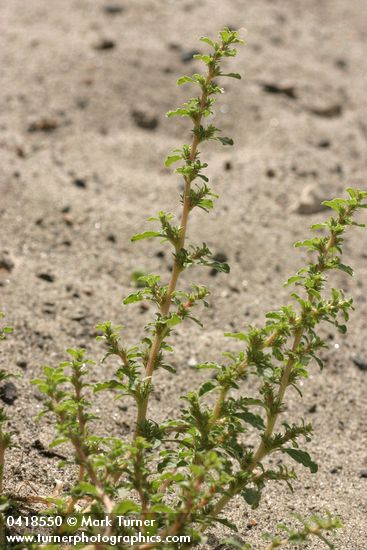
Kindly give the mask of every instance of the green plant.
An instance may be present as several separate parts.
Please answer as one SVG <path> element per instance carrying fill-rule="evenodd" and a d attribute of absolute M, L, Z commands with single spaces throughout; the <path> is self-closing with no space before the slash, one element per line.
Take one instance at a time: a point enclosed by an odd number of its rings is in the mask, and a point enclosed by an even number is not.
<path fill-rule="evenodd" d="M 176 172 L 182 176 L 184 184 L 181 221 L 175 223 L 173 214 L 162 212 L 150 220 L 158 223 L 159 229 L 137 234 L 131 239 L 159 238 L 173 246 L 174 263 L 169 284 L 162 283 L 159 275 L 140 275 L 138 289 L 124 300 L 125 305 L 145 300 L 155 305 L 156 312 L 139 344 L 130 348 L 121 343 L 120 328 L 108 322 L 99 325 L 100 339 L 106 347 L 105 359 L 117 359 L 117 369 L 112 380 L 96 384 L 90 384 L 88 373 L 91 363 L 83 349 L 69 350 L 71 359 L 55 368 L 44 367 L 43 377 L 34 382 L 46 396 L 44 413 L 51 412 L 56 420 L 57 435 L 53 445 L 68 443 L 74 448 L 72 462 L 79 468 L 75 485 L 64 495 L 48 501 L 61 513 L 84 512 L 99 518 L 111 513 L 112 523 L 101 530 L 105 536 L 137 536 L 137 526 L 119 526 L 115 516 L 133 514 L 143 523 L 140 534 L 147 540 L 136 539 L 134 547 L 143 550 L 161 547 L 163 539 L 180 535 L 190 537 L 190 541 L 165 543 L 164 548 L 188 548 L 204 540 L 207 529 L 218 523 L 234 528 L 223 513 L 233 496 L 240 495 L 252 509 L 259 505 L 267 480 L 284 481 L 290 486 L 297 473 L 284 462 L 272 469 L 265 460 L 273 454 L 296 461 L 315 473 L 318 467 L 308 453 L 299 447 L 300 439 L 311 440 L 312 426 L 303 420 L 299 424 L 279 423 L 284 407 L 287 388 L 294 387 L 300 394 L 299 381 L 308 375 L 309 364 L 314 360 L 323 368 L 319 352 L 326 344 L 316 331 L 324 320 L 345 333 L 352 300 L 345 297 L 343 291 L 326 286 L 328 273 L 338 268 L 352 275 L 352 270 L 341 261 L 344 232 L 349 226 L 358 225 L 352 218 L 358 210 L 367 206 L 363 201 L 367 193 L 349 187 L 347 197 L 324 202 L 335 212 L 326 222 L 314 225 L 311 230 L 322 231 L 321 235 L 295 244 L 311 252 L 314 258 L 287 281 L 287 285 L 295 285 L 291 303 L 268 313 L 263 328 L 249 327 L 248 331 L 226 335 L 243 342 L 244 349 L 237 354 L 227 353 L 225 363 L 201 363 L 197 368 L 211 371 L 211 377 L 196 390 L 191 390 L 184 397 L 186 407 L 178 418 L 171 418 L 159 424 L 149 417 L 149 399 L 154 391 L 153 376 L 159 368 L 175 373 L 165 357 L 174 350 L 168 340 L 174 329 L 185 320 L 201 323 L 193 314 L 194 307 L 202 301 L 205 305 L 208 291 L 204 286 L 193 284 L 190 290 L 178 290 L 179 275 L 190 266 L 201 265 L 228 272 L 228 266 L 213 259 L 207 245 L 187 245 L 186 238 L 189 216 L 196 207 L 207 212 L 212 209 L 216 198 L 203 171 L 208 165 L 200 160 L 199 145 L 206 141 L 215 140 L 226 146 L 233 143 L 230 138 L 220 136 L 218 127 L 203 122 L 211 115 L 216 95 L 222 92 L 216 81 L 220 77 L 241 78 L 237 73 L 223 73 L 220 66 L 223 58 L 236 56 L 234 45 L 241 42 L 236 32 L 224 28 L 219 43 L 202 37 L 213 53 L 195 56 L 207 66 L 207 73 L 181 77 L 177 84 L 195 84 L 201 93 L 167 115 L 187 117 L 193 122 L 192 143 L 175 150 L 166 160 L 166 166 L 181 162 Z M 137 414 L 134 434 L 129 442 L 113 437 L 102 437 L 94 433 L 93 392 L 111 390 L 119 397 L 130 397 L 136 405 Z M 299 533 L 289 532 L 286 539 L 273 539 L 267 549 L 284 546 L 285 542 L 304 542 L 311 534 L 322 537 L 322 530 L 339 527 L 337 520 L 312 519 Z M 259 386 L 257 396 L 235 396 L 231 390 L 241 388 L 241 380 L 252 376 Z M 258 435 L 258 447 L 253 451 L 246 444 L 246 432 L 254 429 Z M 99 549 L 108 547 L 107 543 L 82 547 Z M 121 539 L 119 549 L 130 546 Z"/>

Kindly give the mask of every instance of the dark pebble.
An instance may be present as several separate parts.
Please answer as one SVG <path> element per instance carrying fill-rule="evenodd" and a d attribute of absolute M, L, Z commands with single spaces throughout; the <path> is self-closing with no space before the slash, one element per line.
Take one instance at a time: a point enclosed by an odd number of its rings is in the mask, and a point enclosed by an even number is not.
<path fill-rule="evenodd" d="M 181 61 L 185 63 L 189 63 L 189 62 L 193 61 L 193 56 L 201 53 L 197 50 L 190 50 L 188 51 L 183 51 L 180 57 Z"/>
<path fill-rule="evenodd" d="M 160 258 L 164 258 L 165 256 L 165 252 L 163 251 L 159 251 L 156 253 L 156 257 Z"/>
<path fill-rule="evenodd" d="M 87 98 L 79 97 L 81 98 L 77 98 L 75 102 L 77 107 L 82 110 L 86 109 L 88 107 L 89 103 L 89 99 Z"/>
<path fill-rule="evenodd" d="M 27 361 L 23 360 L 18 360 L 16 363 L 16 365 L 22 369 L 22 370 L 26 370 L 28 365 Z"/>
<path fill-rule="evenodd" d="M 71 316 L 71 320 L 79 322 L 84 321 L 82 320 L 86 319 L 86 314 L 82 312 L 79 312 Z M 78 297 L 80 297 L 79 295 L 78 293 Z"/>
<path fill-rule="evenodd" d="M 333 118 L 340 117 L 342 114 L 343 110 L 342 105 L 338 104 L 334 104 L 326 107 L 318 107 L 310 108 L 309 111 L 313 114 L 320 117 L 325 118 Z"/>
<path fill-rule="evenodd" d="M 270 168 L 269 167 L 266 171 L 266 176 L 269 178 L 274 178 L 276 175 L 276 173 L 274 169 Z"/>
<path fill-rule="evenodd" d="M 154 130 L 157 128 L 158 124 L 158 119 L 156 116 L 148 114 L 142 111 L 138 110 L 134 110 L 130 113 L 136 125 L 141 128 L 149 130 Z"/>
<path fill-rule="evenodd" d="M 122 5 L 118 4 L 108 4 L 102 7 L 103 12 L 109 15 L 115 15 L 119 14 L 123 12 L 125 8 Z"/>
<path fill-rule="evenodd" d="M 178 43 L 173 42 L 168 44 L 168 48 L 173 51 L 181 51 L 182 48 L 181 47 Z"/>
<path fill-rule="evenodd" d="M 346 60 L 341 58 L 340 58 L 336 60 L 335 59 L 335 63 L 336 67 L 337 67 L 344 70 L 345 69 L 347 68 L 348 64 Z"/>
<path fill-rule="evenodd" d="M 116 45 L 115 41 L 114 41 L 110 39 L 103 39 L 94 46 L 96 50 L 101 51 L 109 50 L 114 49 Z"/>
<path fill-rule="evenodd" d="M 240 293 L 240 291 L 238 287 L 234 286 L 230 286 L 229 289 L 230 287 L 231 292 L 236 293 L 236 294 Z"/>
<path fill-rule="evenodd" d="M 317 409 L 317 405 L 315 404 L 311 406 L 310 406 L 308 410 L 309 413 L 315 413 Z"/>
<path fill-rule="evenodd" d="M 14 403 L 18 396 L 18 392 L 16 387 L 14 383 L 10 382 L 6 382 L 0 389 L 0 399 L 5 403 L 9 405 L 11 405 Z"/>
<path fill-rule="evenodd" d="M 74 186 L 78 187 L 79 188 L 85 189 L 87 186 L 87 184 L 85 180 L 81 178 L 75 178 L 73 181 Z"/>
<path fill-rule="evenodd" d="M 70 213 L 71 209 L 71 206 L 70 205 L 66 205 L 61 209 L 61 213 Z"/>
<path fill-rule="evenodd" d="M 40 273 L 36 275 L 38 278 L 47 282 L 52 283 L 55 281 L 55 276 L 49 273 Z"/>
<path fill-rule="evenodd" d="M 107 240 L 112 243 L 116 243 L 117 241 L 116 236 L 112 233 L 107 236 Z"/>
<path fill-rule="evenodd" d="M 296 95 L 294 86 L 290 85 L 279 85 L 276 83 L 272 83 L 270 82 L 268 83 L 265 82 L 261 84 L 263 90 L 268 93 L 275 94 L 284 95 L 292 99 L 296 99 Z"/>
<path fill-rule="evenodd" d="M 8 272 L 11 272 L 14 267 L 14 263 L 12 259 L 6 254 L 5 254 L 0 257 L 0 270 L 2 269 Z"/>
<path fill-rule="evenodd" d="M 361 478 L 366 478 L 367 480 L 367 469 L 364 469 L 360 471 L 359 476 Z"/>
<path fill-rule="evenodd" d="M 363 371 L 367 371 L 367 360 L 360 356 L 357 356 L 353 358 L 353 362 L 359 369 Z"/>
<path fill-rule="evenodd" d="M 329 148 L 331 144 L 329 140 L 322 140 L 318 143 L 318 147 L 321 148 Z"/>
<path fill-rule="evenodd" d="M 224 164 L 224 170 L 226 171 L 230 171 L 232 168 L 232 163 L 230 161 L 226 161 Z"/>
<path fill-rule="evenodd" d="M 59 127 L 60 123 L 55 119 L 52 119 L 44 117 L 45 118 L 40 118 L 40 119 L 31 123 L 28 127 L 28 132 L 51 132 L 55 130 Z"/>

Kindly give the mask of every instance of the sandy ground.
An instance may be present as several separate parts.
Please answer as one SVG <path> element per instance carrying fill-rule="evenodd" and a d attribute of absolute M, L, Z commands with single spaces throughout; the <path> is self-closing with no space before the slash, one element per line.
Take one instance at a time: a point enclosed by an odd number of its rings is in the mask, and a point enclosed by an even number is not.
<path fill-rule="evenodd" d="M 190 58 L 201 34 L 213 36 L 223 25 L 245 29 L 246 46 L 230 68 L 244 74 L 244 81 L 226 81 L 226 95 L 220 98 L 215 122 L 235 139 L 235 148 L 205 147 L 212 184 L 221 197 L 216 210 L 209 216 L 195 212 L 188 235 L 193 242 L 206 241 L 213 251 L 227 254 L 232 273 L 213 277 L 205 270 L 196 270 L 194 277 L 212 288 L 211 307 L 205 314 L 205 330 L 187 324 L 176 334 L 178 376 L 157 377 L 157 396 L 152 400 L 151 417 L 157 419 L 173 414 L 178 407 L 177 390 L 184 391 L 196 386 L 196 374 L 189 363 L 217 358 L 229 346 L 222 333 L 243 328 L 249 323 L 261 323 L 265 311 L 283 304 L 287 294 L 281 283 L 300 266 L 306 257 L 290 248 L 293 241 L 307 236 L 306 227 L 325 216 L 316 205 L 350 185 L 366 187 L 367 96 L 366 83 L 367 3 L 361 0 L 252 0 L 114 0 L 1 0 L 0 221 L 1 225 L 0 304 L 16 332 L 1 348 L 1 367 L 24 376 L 16 381 L 17 399 L 7 408 L 19 448 L 12 451 L 6 475 L 7 487 L 13 490 L 23 482 L 21 492 L 50 493 L 56 479 L 69 480 L 73 473 L 57 470 L 58 459 L 46 455 L 53 428 L 47 420 L 38 425 L 34 419 L 42 406 L 38 392 L 30 383 L 45 362 L 54 365 L 65 357 L 66 347 L 85 346 L 92 357 L 99 358 L 102 352 L 95 340 L 95 323 L 109 319 L 124 325 L 127 342 L 134 343 L 152 312 L 135 307 L 122 308 L 121 299 L 131 291 L 131 273 L 137 269 L 167 274 L 171 264 L 170 252 L 154 243 L 130 244 L 129 236 L 147 227 L 144 220 L 161 209 L 176 211 L 180 179 L 163 167 L 162 160 L 171 149 L 188 140 L 188 124 L 164 118 L 165 111 L 179 105 L 189 91 L 174 86 L 177 77 L 200 68 Z M 367 479 L 360 474 L 367 468 L 366 373 L 352 362 L 356 356 L 367 362 L 366 323 L 367 257 L 365 232 L 357 230 L 347 238 L 345 259 L 356 268 L 354 280 L 341 273 L 333 281 L 354 295 L 356 305 L 348 338 L 329 333 L 330 348 L 325 354 L 327 368 L 320 375 L 315 366 L 304 388 L 304 400 L 290 396 L 289 414 L 303 416 L 314 424 L 315 436 L 308 448 L 321 467 L 316 477 L 300 468 L 294 497 L 285 489 L 270 485 L 258 510 L 250 513 L 239 500 L 229 508 L 229 517 L 238 523 L 240 539 L 262 549 L 261 535 L 296 511 L 304 515 L 328 510 L 341 516 L 346 526 L 337 536 L 338 550 L 365 550 L 367 546 L 366 496 Z M 130 431 L 134 414 L 132 405 L 123 411 L 101 394 L 96 407 L 107 417 L 109 430 L 122 436 Z M 104 380 L 112 371 L 112 366 L 96 367 L 92 376 Z M 213 533 L 207 547 L 216 549 L 221 533 Z M 301 196 L 311 190 L 311 203 Z M 307 548 L 318 549 L 324 546 L 316 542 Z M 312 192 L 319 198 L 312 204 Z"/>

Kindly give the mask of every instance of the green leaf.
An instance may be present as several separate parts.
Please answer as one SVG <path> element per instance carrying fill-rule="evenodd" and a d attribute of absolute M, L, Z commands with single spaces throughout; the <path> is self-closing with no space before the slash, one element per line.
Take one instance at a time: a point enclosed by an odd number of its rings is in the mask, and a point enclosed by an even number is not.
<path fill-rule="evenodd" d="M 338 263 L 336 267 L 338 269 L 343 271 L 351 276 L 355 275 L 354 274 L 353 268 L 349 266 L 342 263 Z"/>
<path fill-rule="evenodd" d="M 203 363 L 195 365 L 195 368 L 200 369 L 210 369 L 221 370 L 221 365 L 214 363 L 206 362 L 204 363 Z"/>
<path fill-rule="evenodd" d="M 77 488 L 85 494 L 93 496 L 98 496 L 98 492 L 96 486 L 91 483 L 89 483 L 82 481 L 80 483 L 79 481 Z"/>
<path fill-rule="evenodd" d="M 244 333 L 240 332 L 232 333 L 233 332 L 228 332 L 223 335 L 226 337 L 234 338 L 236 339 L 244 341 L 247 341 L 247 337 Z"/>
<path fill-rule="evenodd" d="M 245 500 L 251 507 L 252 509 L 256 509 L 260 503 L 261 495 L 260 491 L 250 488 L 245 488 L 241 493 L 241 495 Z"/>
<path fill-rule="evenodd" d="M 214 380 L 210 380 L 201 385 L 201 386 L 199 390 L 199 396 L 202 396 L 207 393 L 217 388 L 217 382 Z"/>
<path fill-rule="evenodd" d="M 228 42 L 232 35 L 232 33 L 228 27 L 226 27 L 219 33 L 222 40 L 224 44 Z"/>
<path fill-rule="evenodd" d="M 132 243 L 133 242 L 145 239 L 147 238 L 160 237 L 162 236 L 160 232 L 152 231 L 147 231 L 142 233 L 134 235 L 131 239 Z"/>
<path fill-rule="evenodd" d="M 331 200 L 325 201 L 323 201 L 322 204 L 331 208 L 338 212 L 340 212 L 341 208 L 345 208 L 347 200 L 340 198 L 336 198 Z"/>
<path fill-rule="evenodd" d="M 234 142 L 232 138 L 226 137 L 219 137 L 219 135 L 216 139 L 222 143 L 222 144 L 226 146 L 227 145 L 233 146 Z"/>
<path fill-rule="evenodd" d="M 140 512 L 141 508 L 140 507 L 137 503 L 130 500 L 124 500 L 116 505 L 114 509 L 114 514 L 119 515 L 125 515 L 129 513 L 136 512 Z"/>
<path fill-rule="evenodd" d="M 229 273 L 230 272 L 230 268 L 228 264 L 224 262 L 212 261 L 208 261 L 202 260 L 200 263 L 203 265 L 210 267 L 215 270 L 219 272 Z"/>
<path fill-rule="evenodd" d="M 245 412 L 236 413 L 237 417 L 242 419 L 243 420 L 247 423 L 258 429 L 262 429 L 261 430 L 265 428 L 264 423 L 264 422 L 261 416 L 255 414 L 250 412 L 251 411 L 243 411 Z"/>
<path fill-rule="evenodd" d="M 316 237 L 315 239 L 309 239 L 302 241 L 298 241 L 294 243 L 294 247 L 298 248 L 299 247 L 307 247 L 313 250 L 315 248 L 315 244 L 317 241 Z"/>
<path fill-rule="evenodd" d="M 164 164 L 167 168 L 169 167 L 176 162 L 180 160 L 181 160 L 182 156 L 180 155 L 169 155 L 166 159 Z"/>
<path fill-rule="evenodd" d="M 216 522 L 221 524 L 227 527 L 233 531 L 238 532 L 238 530 L 237 526 L 226 518 L 220 517 L 216 517 L 215 520 Z M 221 545 L 217 548 L 222 548 L 222 545 Z M 240 547 L 243 549 L 241 550 L 245 550 L 244 547 Z"/>
<path fill-rule="evenodd" d="M 117 380 L 112 380 L 104 382 L 96 383 L 93 388 L 93 392 L 96 393 L 100 391 L 104 391 L 106 389 L 121 389 L 125 390 L 126 388 L 124 384 L 123 384 Z"/>
<path fill-rule="evenodd" d="M 177 116 L 181 116 L 186 117 L 190 116 L 188 109 L 182 108 L 178 108 L 175 110 L 171 110 L 166 113 L 166 117 L 171 118 L 169 117 Z"/>
<path fill-rule="evenodd" d="M 238 73 L 220 73 L 220 76 L 229 77 L 237 79 L 241 80 L 240 79 L 242 78 L 240 74 Z"/>
<path fill-rule="evenodd" d="M 206 37 L 201 37 L 200 40 L 201 41 L 205 43 L 206 43 L 214 48 L 215 48 L 215 43 L 210 39 Z"/>
<path fill-rule="evenodd" d="M 284 284 L 283 286 L 288 286 L 297 282 L 304 280 L 304 277 L 300 276 L 293 276 L 289 278 L 288 279 Z"/>
<path fill-rule="evenodd" d="M 137 291 L 139 292 L 133 293 L 128 296 L 123 300 L 123 304 L 126 305 L 133 303 L 135 303 L 141 301 L 145 299 L 145 296 L 143 292 L 141 291 Z"/>
<path fill-rule="evenodd" d="M 310 469 L 311 473 L 316 473 L 318 470 L 318 465 L 314 462 L 312 460 L 309 454 L 305 451 L 299 449 L 291 448 L 281 448 L 282 452 L 287 453 L 292 459 L 306 467 Z"/>
<path fill-rule="evenodd" d="M 168 506 L 163 503 L 159 503 L 154 505 L 150 508 L 150 511 L 160 513 L 176 513 L 176 510 Z"/>
<path fill-rule="evenodd" d="M 182 322 L 182 320 L 177 314 L 173 314 L 167 321 L 166 324 L 168 327 L 172 327 L 177 325 L 178 324 Z"/>
<path fill-rule="evenodd" d="M 194 56 L 193 54 L 193 59 L 199 60 L 203 61 L 206 65 L 209 65 L 213 60 L 212 56 L 210 55 L 195 54 Z"/>
<path fill-rule="evenodd" d="M 175 374 L 177 372 L 176 368 L 169 364 L 161 364 L 160 367 L 171 373 Z"/>
<path fill-rule="evenodd" d="M 177 85 L 183 85 L 185 83 L 192 83 L 196 82 L 194 78 L 187 76 L 181 76 L 177 81 Z"/>

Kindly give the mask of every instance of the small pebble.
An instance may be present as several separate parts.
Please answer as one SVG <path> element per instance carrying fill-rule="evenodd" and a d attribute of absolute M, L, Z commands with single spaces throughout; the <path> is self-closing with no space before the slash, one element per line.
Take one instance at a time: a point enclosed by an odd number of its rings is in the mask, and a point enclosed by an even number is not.
<path fill-rule="evenodd" d="M 326 139 L 327 140 L 320 140 L 318 143 L 318 147 L 321 148 L 329 148 L 331 144 L 330 141 Z"/>
<path fill-rule="evenodd" d="M 11 272 L 14 267 L 14 262 L 10 256 L 9 257 L 8 253 L 5 253 L 0 256 L 0 270 L 4 270 L 8 272 Z"/>
<path fill-rule="evenodd" d="M 158 118 L 154 115 L 145 112 L 140 110 L 134 110 L 130 113 L 136 125 L 137 126 L 143 129 L 150 130 L 155 130 L 158 125 Z"/>
<path fill-rule="evenodd" d="M 44 272 L 42 272 L 38 274 L 37 275 L 38 278 L 47 282 L 52 283 L 56 280 L 55 279 L 54 275 Z"/>
<path fill-rule="evenodd" d="M 343 108 L 341 104 L 333 104 L 323 107 L 313 107 L 309 108 L 309 111 L 313 114 L 320 117 L 325 118 L 336 118 L 341 116 L 343 112 Z"/>
<path fill-rule="evenodd" d="M 6 382 L 1 388 L 0 386 L 0 399 L 5 403 L 9 405 L 11 405 L 14 403 L 18 396 L 18 392 L 16 387 L 14 383 L 10 382 Z"/>
<path fill-rule="evenodd" d="M 95 49 L 99 51 L 111 50 L 111 49 L 115 48 L 116 44 L 114 40 L 110 39 L 101 39 L 94 47 Z"/>
<path fill-rule="evenodd" d="M 296 99 L 297 96 L 294 85 L 289 83 L 280 84 L 273 82 L 262 82 L 261 85 L 263 90 L 268 93 L 275 94 L 284 95 L 292 99 Z"/>
<path fill-rule="evenodd" d="M 28 128 L 28 132 L 32 133 L 35 132 L 41 131 L 42 132 L 51 132 L 55 130 L 59 127 L 60 123 L 55 119 L 47 118 L 48 117 L 43 117 L 29 124 Z"/>
<path fill-rule="evenodd" d="M 295 206 L 294 211 L 300 214 L 305 215 L 309 215 L 320 212 L 329 208 L 321 203 L 331 197 L 332 191 L 325 186 L 316 185 L 310 184 L 305 187 L 302 191 L 298 204 Z"/>
<path fill-rule="evenodd" d="M 79 188 L 85 189 L 87 187 L 87 183 L 86 183 L 85 179 L 79 178 L 75 178 L 73 181 L 74 186 L 78 187 Z"/>
<path fill-rule="evenodd" d="M 365 359 L 361 356 L 355 356 L 353 359 L 353 363 L 361 370 L 363 371 L 367 371 L 367 359 Z"/>
<path fill-rule="evenodd" d="M 119 14 L 123 12 L 125 8 L 121 5 L 116 3 L 112 4 L 108 4 L 102 7 L 103 12 L 109 15 L 115 15 Z"/>

